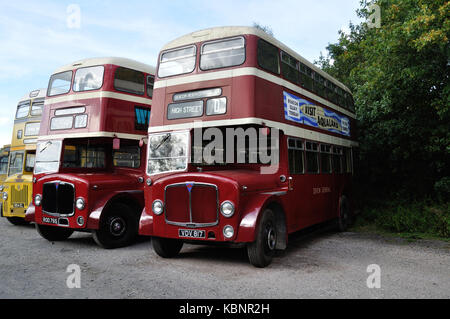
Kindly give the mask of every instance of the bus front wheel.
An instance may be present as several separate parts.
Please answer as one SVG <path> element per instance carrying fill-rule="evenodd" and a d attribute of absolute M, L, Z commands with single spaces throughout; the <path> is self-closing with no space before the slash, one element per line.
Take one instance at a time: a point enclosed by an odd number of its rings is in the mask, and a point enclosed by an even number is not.
<path fill-rule="evenodd" d="M 67 228 L 63 228 L 59 227 L 42 225 L 36 224 L 36 229 L 39 234 L 44 238 L 49 241 L 53 242 L 54 241 L 62 241 L 67 239 L 73 234 L 74 230 Z"/>
<path fill-rule="evenodd" d="M 160 257 L 167 258 L 171 258 L 177 256 L 181 249 L 183 245 L 183 243 L 181 240 L 165 238 L 156 237 L 152 237 L 152 245 L 154 250 Z"/>
<path fill-rule="evenodd" d="M 277 231 L 274 213 L 271 209 L 266 209 L 264 212 L 259 224 L 257 228 L 256 240 L 252 243 L 247 246 L 247 250 L 250 263 L 256 267 L 261 268 L 268 266 L 272 261 L 273 256 L 275 252 L 276 245 L 277 239 Z"/>
<path fill-rule="evenodd" d="M 102 217 L 100 221 L 99 229 L 93 231 L 93 238 L 98 245 L 106 249 L 110 249 L 124 247 L 129 245 L 133 242 L 137 235 L 138 227 L 138 217 L 133 212 L 129 206 L 122 203 L 116 203 L 111 205 Z"/>

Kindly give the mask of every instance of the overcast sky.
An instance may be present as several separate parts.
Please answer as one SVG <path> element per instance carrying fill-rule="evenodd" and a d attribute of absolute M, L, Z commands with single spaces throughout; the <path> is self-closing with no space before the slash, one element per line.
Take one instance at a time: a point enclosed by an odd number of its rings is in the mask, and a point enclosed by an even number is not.
<path fill-rule="evenodd" d="M 181 1 L 169 0 L 161 1 L 101 1 L 97 0 L 83 1 L 22 1 L 0 0 L 0 147 L 11 142 L 13 119 L 18 100 L 30 91 L 47 86 L 49 77 L 57 67 L 83 58 L 109 56 L 118 56 L 134 59 L 154 66 L 159 49 L 166 43 L 182 35 L 205 28 L 217 26 L 251 26 L 254 22 L 270 27 L 276 38 L 312 62 L 318 58 L 328 44 L 336 41 L 338 37 L 338 30 L 347 28 L 350 21 L 357 24 L 356 10 L 359 6 L 359 0 L 322 0 L 318 1 L 296 0 L 217 1 L 213 0 Z M 79 7 L 80 19 L 75 16 Z"/>

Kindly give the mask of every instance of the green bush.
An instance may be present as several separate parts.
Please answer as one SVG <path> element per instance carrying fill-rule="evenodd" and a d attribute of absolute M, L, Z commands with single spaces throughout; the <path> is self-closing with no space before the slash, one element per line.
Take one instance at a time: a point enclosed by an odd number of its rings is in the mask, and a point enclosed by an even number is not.
<path fill-rule="evenodd" d="M 373 208 L 365 208 L 357 219 L 357 226 L 363 226 L 369 224 L 375 224 L 377 228 L 385 231 L 399 233 L 421 233 L 444 238 L 450 238 L 450 206 L 448 203 L 444 204 L 431 204 L 423 202 L 421 203 L 391 203 L 383 207 Z"/>

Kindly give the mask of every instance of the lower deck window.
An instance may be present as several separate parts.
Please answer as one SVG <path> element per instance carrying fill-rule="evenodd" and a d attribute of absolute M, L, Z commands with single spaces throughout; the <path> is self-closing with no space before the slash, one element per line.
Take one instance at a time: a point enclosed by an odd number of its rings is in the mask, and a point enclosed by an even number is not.
<path fill-rule="evenodd" d="M 195 134 L 193 135 L 192 152 L 191 150 L 192 159 L 192 163 L 198 166 L 204 165 L 246 164 L 275 165 L 279 163 L 279 135 L 275 133 L 275 129 L 269 129 L 266 131 L 260 127 L 246 126 L 244 127 L 210 128 L 202 132 L 203 139 L 198 141 Z"/>
<path fill-rule="evenodd" d="M 25 172 L 33 172 L 33 171 L 35 164 L 35 160 L 36 156 L 35 153 L 27 153 L 26 155 L 25 168 Z"/>
<path fill-rule="evenodd" d="M 344 149 L 343 162 L 343 169 L 345 173 L 352 173 L 353 169 L 352 168 L 352 151 L 350 148 L 346 148 Z"/>
<path fill-rule="evenodd" d="M 335 173 L 342 173 L 342 148 L 338 147 L 333 147 L 333 153 L 332 157 L 333 171 Z"/>
<path fill-rule="evenodd" d="M 24 152 L 12 152 L 9 157 L 10 161 L 9 162 L 9 168 L 8 175 L 10 176 L 15 174 L 22 173 L 24 157 Z"/>
<path fill-rule="evenodd" d="M 105 168 L 105 149 L 104 147 L 80 145 L 65 145 L 64 150 L 63 167 L 68 168 Z"/>
<path fill-rule="evenodd" d="M 139 168 L 140 166 L 140 148 L 137 146 L 126 146 L 119 149 L 120 150 L 115 150 L 113 154 L 113 160 L 114 166 L 118 167 Z"/>
<path fill-rule="evenodd" d="M 306 152 L 307 172 L 310 173 L 318 173 L 319 171 L 319 161 L 318 144 L 316 143 L 310 142 L 306 142 Z"/>
<path fill-rule="evenodd" d="M 292 138 L 288 138 L 288 152 L 289 170 L 290 174 L 303 174 L 304 172 L 304 152 L 303 141 L 299 139 Z"/>
<path fill-rule="evenodd" d="M 323 145 L 322 143 L 321 148 L 321 155 L 320 153 L 321 161 L 321 169 L 322 173 L 330 173 L 332 172 L 331 163 L 331 146 L 329 145 Z"/>

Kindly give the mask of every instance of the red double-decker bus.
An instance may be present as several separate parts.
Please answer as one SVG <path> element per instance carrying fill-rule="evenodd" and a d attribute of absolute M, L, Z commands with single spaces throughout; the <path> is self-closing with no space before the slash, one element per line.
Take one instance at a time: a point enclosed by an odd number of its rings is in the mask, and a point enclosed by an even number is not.
<path fill-rule="evenodd" d="M 271 263 L 274 250 L 286 248 L 289 234 L 312 225 L 334 220 L 342 231 L 346 228 L 351 211 L 352 148 L 357 146 L 355 135 L 355 116 L 352 95 L 348 88 L 263 31 L 249 27 L 222 27 L 198 31 L 179 38 L 166 45 L 159 54 L 154 96 L 154 105 L 149 129 L 145 197 L 145 209 L 141 216 L 139 234 L 151 236 L 154 250 L 162 257 L 173 257 L 179 253 L 184 242 L 246 244 L 250 262 L 257 267 L 264 267 Z"/>
<path fill-rule="evenodd" d="M 51 241 L 67 239 L 74 231 L 90 231 L 98 245 L 107 248 L 115 248 L 130 244 L 137 234 L 140 215 L 144 206 L 143 190 L 145 173 L 146 151 L 142 146 L 147 135 L 152 101 L 155 68 L 126 58 L 94 58 L 80 61 L 61 67 L 50 77 L 37 147 L 33 183 L 33 205 L 27 212 L 26 219 L 35 222 L 37 230 L 41 236 Z"/>

